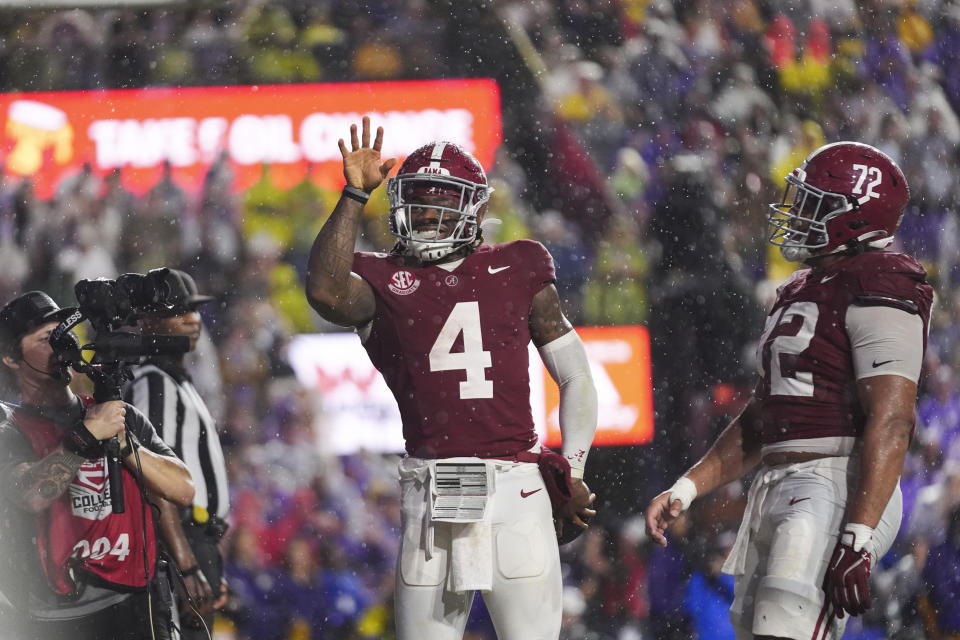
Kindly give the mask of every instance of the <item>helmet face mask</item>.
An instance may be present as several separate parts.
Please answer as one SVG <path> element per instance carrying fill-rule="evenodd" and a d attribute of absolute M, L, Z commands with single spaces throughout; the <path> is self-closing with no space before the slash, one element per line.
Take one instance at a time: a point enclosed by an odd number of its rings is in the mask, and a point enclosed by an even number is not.
<path fill-rule="evenodd" d="M 838 142 L 816 149 L 801 165 L 785 178 L 787 184 L 781 202 L 769 204 L 768 221 L 772 227 L 769 242 L 779 247 L 784 257 L 791 261 L 802 261 L 815 256 L 837 253 L 857 244 L 880 248 L 890 245 L 909 198 L 909 190 L 902 172 L 886 154 L 868 145 L 852 142 Z"/>
<path fill-rule="evenodd" d="M 827 246 L 829 242 L 827 224 L 831 220 L 854 208 L 842 194 L 826 192 L 803 182 L 796 174 L 803 171 L 798 169 L 786 177 L 786 184 L 783 197 L 779 204 L 771 204 L 768 220 L 773 228 L 770 238 L 770 242 L 781 247 L 781 251 L 788 260 L 795 261 L 804 260 Z"/>
<path fill-rule="evenodd" d="M 400 240 L 403 253 L 424 262 L 431 262 L 441 259 L 461 247 L 475 242 L 479 235 L 479 224 L 492 189 L 488 187 L 483 169 L 473 156 L 457 145 L 451 143 L 437 142 L 421 147 L 407 157 L 396 176 L 387 181 L 387 191 L 390 202 L 390 232 Z"/>

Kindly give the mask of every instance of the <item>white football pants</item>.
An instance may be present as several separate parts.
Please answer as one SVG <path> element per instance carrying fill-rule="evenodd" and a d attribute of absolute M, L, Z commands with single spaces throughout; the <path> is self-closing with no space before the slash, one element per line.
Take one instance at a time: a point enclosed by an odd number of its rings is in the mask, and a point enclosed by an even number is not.
<path fill-rule="evenodd" d="M 536 464 L 494 461 L 493 493 L 490 497 L 492 532 L 492 590 L 481 592 L 500 640 L 556 640 L 560 633 L 562 584 L 558 548 L 553 525 L 551 504 Z M 400 464 L 401 478 L 402 537 L 396 573 L 396 628 L 398 640 L 461 640 L 474 597 L 474 591 L 454 592 L 448 589 L 452 523 L 428 522 L 433 529 L 433 553 L 428 561 L 426 552 L 429 536 L 425 527 L 430 485 L 422 470 L 423 462 L 406 457 Z M 412 472 L 420 464 L 422 473 Z"/>

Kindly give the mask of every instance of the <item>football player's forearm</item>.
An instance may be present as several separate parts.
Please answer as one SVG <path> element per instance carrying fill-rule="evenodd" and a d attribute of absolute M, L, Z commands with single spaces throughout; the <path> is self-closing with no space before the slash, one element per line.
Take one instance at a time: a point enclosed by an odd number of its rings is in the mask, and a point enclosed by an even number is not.
<path fill-rule="evenodd" d="M 684 475 L 694 482 L 697 488 L 698 495 L 704 495 L 743 476 L 760 462 L 760 450 L 759 443 L 745 442 L 743 421 L 750 419 L 752 402 L 724 430 L 701 460 L 688 471 Z"/>
<path fill-rule="evenodd" d="M 562 439 L 561 451 L 571 466 L 572 477 L 580 478 L 584 476 L 586 460 L 594 438 L 598 420 L 598 403 L 596 389 L 588 371 L 585 376 L 569 379 L 560 390 L 560 405 L 559 410 Z"/>
<path fill-rule="evenodd" d="M 8 496 L 14 504 L 32 513 L 38 513 L 50 507 L 68 488 L 84 460 L 81 456 L 64 450 L 61 446 L 39 461 L 21 465 L 12 472 L 12 482 L 7 492 Z"/>
<path fill-rule="evenodd" d="M 890 418 L 874 424 L 867 425 L 861 454 L 859 480 L 849 500 L 850 504 L 848 522 L 866 525 L 873 528 L 877 526 L 899 480 L 908 447 L 913 425 L 912 419 L 900 418 Z"/>
<path fill-rule="evenodd" d="M 598 402 L 596 389 L 592 378 L 589 361 L 583 344 L 576 331 L 571 331 L 537 349 L 552 379 L 558 384 L 560 396 L 559 421 L 562 438 L 561 451 L 571 466 L 571 475 L 576 478 L 583 478 L 586 460 L 589 453 L 598 422 Z"/>
<path fill-rule="evenodd" d="M 848 522 L 876 527 L 898 481 L 915 423 L 916 382 L 897 375 L 882 375 L 858 380 L 858 391 L 861 404 L 866 414 L 857 486 L 848 498 Z"/>
<path fill-rule="evenodd" d="M 357 233 L 360 223 L 363 206 L 355 200 L 341 196 L 330 217 L 318 233 L 309 255 L 306 279 L 306 291 L 309 302 L 326 319 L 345 300 L 349 292 L 350 276 Z"/>

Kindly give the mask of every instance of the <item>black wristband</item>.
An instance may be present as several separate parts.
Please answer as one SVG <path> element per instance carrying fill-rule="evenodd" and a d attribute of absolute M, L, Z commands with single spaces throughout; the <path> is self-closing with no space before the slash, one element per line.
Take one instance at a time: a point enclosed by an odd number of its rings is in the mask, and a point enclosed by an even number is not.
<path fill-rule="evenodd" d="M 342 191 L 343 195 L 364 205 L 370 200 L 370 194 L 346 184 Z"/>
<path fill-rule="evenodd" d="M 62 439 L 62 443 L 67 450 L 75 454 L 88 459 L 95 459 L 101 457 L 104 452 L 102 444 L 86 427 L 82 421 L 79 421 L 68 431 L 64 435 Z"/>
<path fill-rule="evenodd" d="M 191 567 L 184 569 L 180 570 L 180 574 L 184 577 L 187 577 L 199 573 L 200 569 L 199 565 L 196 564 Z"/>
<path fill-rule="evenodd" d="M 127 431 L 127 444 L 119 451 L 119 460 L 123 461 L 133 453 L 134 449 L 140 447 L 140 443 L 131 431 Z"/>

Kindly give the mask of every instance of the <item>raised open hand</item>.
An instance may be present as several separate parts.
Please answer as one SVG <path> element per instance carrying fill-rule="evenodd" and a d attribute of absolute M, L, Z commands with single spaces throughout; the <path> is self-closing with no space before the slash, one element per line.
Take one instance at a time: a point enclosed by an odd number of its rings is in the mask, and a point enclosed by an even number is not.
<path fill-rule="evenodd" d="M 383 128 L 378 126 L 372 147 L 370 141 L 370 119 L 365 115 L 362 119 L 362 131 L 359 138 L 357 125 L 351 125 L 351 147 L 348 151 L 343 138 L 338 141 L 344 164 L 344 175 L 349 186 L 359 189 L 367 193 L 371 192 L 385 180 L 389 172 L 398 161 L 394 158 L 381 162 L 381 152 L 383 137 Z"/>

